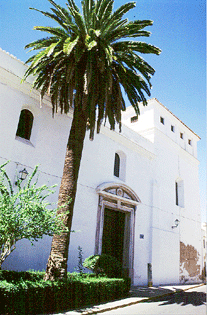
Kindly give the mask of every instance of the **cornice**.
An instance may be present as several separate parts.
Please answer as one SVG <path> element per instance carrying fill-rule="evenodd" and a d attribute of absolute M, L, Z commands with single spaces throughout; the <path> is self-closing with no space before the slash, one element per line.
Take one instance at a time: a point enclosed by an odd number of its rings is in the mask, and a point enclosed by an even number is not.
<path fill-rule="evenodd" d="M 192 133 L 200 140 L 201 138 L 191 129 L 181 120 L 174 114 L 165 106 L 156 98 L 153 98 L 148 101 L 152 101 L 154 100 L 168 112 L 175 118 L 184 126 Z"/>
<path fill-rule="evenodd" d="M 100 133 L 106 136 L 112 140 L 142 155 L 148 158 L 148 159 L 153 160 L 155 157 L 156 159 L 156 154 L 144 148 L 134 141 L 126 137 L 122 134 L 115 131 L 111 131 L 108 127 L 102 125 Z"/>
<path fill-rule="evenodd" d="M 16 75 L 15 74 L 8 71 L 1 67 L 0 68 L 0 84 L 2 84 L 7 86 L 10 88 L 14 89 L 23 94 L 34 99 L 39 102 L 40 102 L 40 92 L 32 88 L 32 85 L 26 81 L 22 82 L 21 83 L 21 78 Z M 46 106 L 52 107 L 49 97 L 50 96 L 45 96 L 44 99 L 44 104 L 48 105 Z"/>

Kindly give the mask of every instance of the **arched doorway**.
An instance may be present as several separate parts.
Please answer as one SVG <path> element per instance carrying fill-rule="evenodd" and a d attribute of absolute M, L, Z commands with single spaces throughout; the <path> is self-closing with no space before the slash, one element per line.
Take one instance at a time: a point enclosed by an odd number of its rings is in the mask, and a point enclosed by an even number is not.
<path fill-rule="evenodd" d="M 140 202 L 140 200 L 134 191 L 125 184 L 117 183 L 105 183 L 97 187 L 97 192 L 99 195 L 99 202 L 97 220 L 95 254 L 108 254 L 117 258 L 122 264 L 125 274 L 133 280 L 134 250 L 134 231 L 136 207 Z"/>

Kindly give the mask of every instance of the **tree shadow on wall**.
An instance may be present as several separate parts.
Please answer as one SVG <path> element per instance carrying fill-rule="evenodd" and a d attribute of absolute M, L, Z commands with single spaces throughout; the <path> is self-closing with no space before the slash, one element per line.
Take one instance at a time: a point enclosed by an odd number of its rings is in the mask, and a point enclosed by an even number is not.
<path fill-rule="evenodd" d="M 159 306 L 174 304 L 179 304 L 183 306 L 190 304 L 191 304 L 194 306 L 200 306 L 206 303 L 206 293 L 202 292 L 191 292 L 180 290 L 176 290 L 178 291 L 173 294 L 171 294 L 167 296 L 159 297 L 153 299 L 153 301 L 161 301 L 165 302 L 163 303 Z"/>

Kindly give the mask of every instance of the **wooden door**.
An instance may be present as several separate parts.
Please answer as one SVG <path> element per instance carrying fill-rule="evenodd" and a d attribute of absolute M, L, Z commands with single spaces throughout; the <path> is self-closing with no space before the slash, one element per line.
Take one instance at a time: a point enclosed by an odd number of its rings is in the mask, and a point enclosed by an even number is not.
<path fill-rule="evenodd" d="M 116 258 L 119 262 L 123 263 L 123 251 L 124 243 L 125 221 L 125 213 L 106 208 L 105 207 L 104 214 L 104 224 L 103 228 L 102 247 L 102 254 L 105 254 L 110 255 Z"/>

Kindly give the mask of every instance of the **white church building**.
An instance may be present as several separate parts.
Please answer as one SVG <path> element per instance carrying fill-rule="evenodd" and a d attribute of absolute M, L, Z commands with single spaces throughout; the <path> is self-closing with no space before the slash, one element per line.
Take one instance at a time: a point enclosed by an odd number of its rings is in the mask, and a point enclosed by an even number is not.
<path fill-rule="evenodd" d="M 197 149 L 197 143 L 200 138 L 187 126 L 156 99 L 154 98 L 144 107 L 140 104 L 141 115 L 137 118 L 132 107 L 128 107 L 122 116 L 122 132 L 113 131 L 107 126 L 102 126 L 100 134 L 92 141 L 86 136 L 80 169 L 72 229 L 76 231 L 71 236 L 69 252 L 68 271 L 74 272 L 78 264 L 78 246 L 83 248 L 83 259 L 94 254 L 105 253 L 115 255 L 122 263 L 126 273 L 130 276 L 134 285 L 146 285 L 151 281 L 154 285 L 190 282 L 199 282 L 202 269 L 200 206 Z M 39 164 L 39 184 L 60 184 L 72 114 L 66 115 L 57 114 L 52 118 L 50 98 L 45 97 L 41 105 L 39 92 L 31 89 L 31 81 L 21 82 L 26 66 L 19 60 L 0 49 L 0 165 L 10 159 L 7 170 L 15 185 L 17 173 L 25 168 L 30 174 L 35 165 Z M 16 250 L 5 260 L 2 268 L 14 270 L 45 269 L 50 251 L 51 237 L 45 237 L 32 246 L 28 240 L 18 241 Z M 24 119 L 29 126 L 23 134 L 18 127 Z M 57 201 L 59 188 L 52 197 L 51 201 Z"/>

